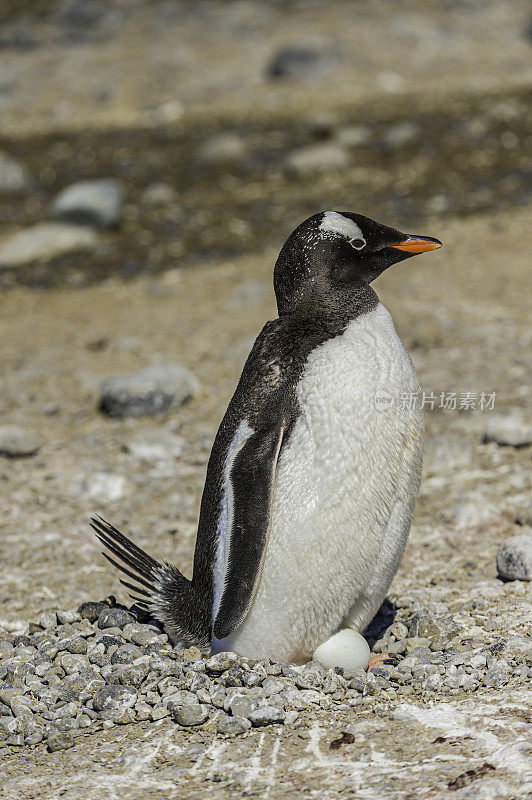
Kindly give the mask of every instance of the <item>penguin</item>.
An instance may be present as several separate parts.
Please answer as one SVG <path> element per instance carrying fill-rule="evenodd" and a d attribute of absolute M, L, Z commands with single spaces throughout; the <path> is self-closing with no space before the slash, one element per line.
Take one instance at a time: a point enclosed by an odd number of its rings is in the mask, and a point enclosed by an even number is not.
<path fill-rule="evenodd" d="M 424 427 L 422 411 L 403 399 L 420 391 L 415 369 L 387 311 L 371 285 L 384 270 L 417 254 L 442 247 L 438 239 L 402 233 L 357 213 L 329 211 L 315 214 L 300 224 L 287 239 L 274 266 L 274 285 L 279 317 L 266 323 L 253 346 L 213 443 L 201 502 L 192 578 L 188 579 L 172 564 L 155 560 L 100 516 L 90 522 L 106 551 L 105 557 L 126 576 L 121 580 L 139 606 L 162 624 L 171 641 L 212 653 L 229 650 L 253 659 L 270 658 L 280 662 L 302 664 L 316 658 L 326 667 L 341 667 L 347 674 L 370 663 L 370 650 L 362 634 L 382 603 L 400 563 L 410 529 L 421 477 Z"/>

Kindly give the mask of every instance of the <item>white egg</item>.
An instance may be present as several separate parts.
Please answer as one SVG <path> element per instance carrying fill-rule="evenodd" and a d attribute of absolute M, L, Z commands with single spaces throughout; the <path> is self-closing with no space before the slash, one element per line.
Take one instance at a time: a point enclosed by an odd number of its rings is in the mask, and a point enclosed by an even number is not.
<path fill-rule="evenodd" d="M 360 669 L 367 669 L 370 659 L 370 649 L 364 637 L 359 633 L 352 629 L 345 628 L 334 634 L 314 651 L 313 658 L 319 660 L 325 668 L 342 667 L 346 676 Z"/>

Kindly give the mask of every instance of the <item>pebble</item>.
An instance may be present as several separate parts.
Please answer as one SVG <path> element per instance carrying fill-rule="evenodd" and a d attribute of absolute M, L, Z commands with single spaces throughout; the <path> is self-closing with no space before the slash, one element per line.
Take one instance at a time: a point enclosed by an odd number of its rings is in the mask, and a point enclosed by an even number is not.
<path fill-rule="evenodd" d="M 251 728 L 251 723 L 245 716 L 227 716 L 225 715 L 219 719 L 217 725 L 217 732 L 221 734 L 233 736 L 236 735 L 241 735 Z"/>
<path fill-rule="evenodd" d="M 242 137 L 235 133 L 226 132 L 218 134 L 207 139 L 201 147 L 198 154 L 200 162 L 209 166 L 220 166 L 234 164 L 240 162 L 247 155 L 247 147 L 245 142 Z"/>
<path fill-rule="evenodd" d="M 515 522 L 520 525 L 524 526 L 528 526 L 532 527 L 532 501 L 525 505 L 524 505 L 516 511 L 515 518 Z"/>
<path fill-rule="evenodd" d="M 124 608 L 115 607 L 103 609 L 98 618 L 98 627 L 101 629 L 105 629 L 115 627 L 122 629 L 128 624 L 135 623 L 136 619 L 134 615 Z"/>
<path fill-rule="evenodd" d="M 9 458 L 22 458 L 31 456 L 38 452 L 41 446 L 40 440 L 33 434 L 19 427 L 10 425 L 2 425 L 0 428 L 0 455 Z"/>
<path fill-rule="evenodd" d="M 348 678 L 314 660 L 302 666 L 247 659 L 227 651 L 204 659 L 197 648 L 174 649 L 157 623 L 138 623 L 133 613 L 116 604 L 113 597 L 104 602 L 82 604 L 76 612 L 46 611 L 27 634 L 8 635 L 0 640 L 0 737 L 6 746 L 35 745 L 42 741 L 52 750 L 72 745 L 79 729 L 87 733 L 118 724 L 166 719 L 191 728 L 204 724 L 212 713 L 219 736 L 239 736 L 254 727 L 295 724 L 301 715 L 310 716 L 348 704 L 373 703 L 375 699 L 413 694 L 473 692 L 480 688 L 498 691 L 508 683 L 525 685 L 531 673 L 532 651 L 529 638 L 516 636 L 496 640 L 489 646 L 450 647 L 465 631 L 443 602 L 433 601 L 424 607 L 416 598 L 406 596 L 397 599 L 397 613 L 378 641 L 391 652 L 396 643 L 407 653 L 396 665 L 384 665 L 368 674 L 361 670 Z M 470 607 L 474 617 L 485 608 L 477 602 Z"/>
<path fill-rule="evenodd" d="M 521 447 L 532 443 L 532 423 L 525 413 L 516 409 L 507 414 L 499 413 L 491 415 L 488 420 L 484 432 L 483 441 L 488 442 L 493 441 L 502 446 Z"/>
<path fill-rule="evenodd" d="M 24 193 L 32 188 L 32 183 L 30 175 L 25 166 L 8 154 L 0 150 L 0 195 L 7 195 Z"/>
<path fill-rule="evenodd" d="M 152 416 L 164 414 L 179 407 L 198 391 L 198 380 L 185 368 L 175 364 L 162 364 L 148 367 L 138 372 L 106 380 L 101 384 L 99 408 L 110 417 L 118 418 Z"/>
<path fill-rule="evenodd" d="M 201 704 L 191 704 L 189 705 L 177 705 L 173 706 L 171 713 L 174 720 L 179 724 L 186 727 L 190 726 L 201 725 L 208 719 L 209 713 L 208 706 Z"/>
<path fill-rule="evenodd" d="M 88 225 L 102 229 L 115 228 L 120 224 L 124 200 L 122 185 L 115 179 L 101 179 L 80 181 L 62 190 L 55 198 L 52 207 L 52 216 L 57 219 L 81 225 Z"/>
<path fill-rule="evenodd" d="M 496 563 L 499 576 L 506 580 L 517 580 L 528 581 L 532 580 L 532 535 L 528 534 L 521 534 L 510 538 L 502 544 L 500 546 L 497 552 Z"/>
<path fill-rule="evenodd" d="M 338 143 L 332 141 L 303 146 L 295 149 L 288 154 L 285 161 L 285 168 L 288 174 L 301 177 L 313 175 L 318 173 L 344 170 L 349 166 L 350 158 L 348 151 Z"/>
<path fill-rule="evenodd" d="M 280 49 L 274 54 L 267 67 L 267 76 L 272 79 L 309 80 L 324 76 L 338 64 L 338 57 L 331 51 L 307 45 L 293 44 Z"/>
<path fill-rule="evenodd" d="M 249 720 L 254 727 L 259 727 L 278 723 L 282 724 L 284 722 L 286 714 L 281 708 L 271 705 L 263 705 L 265 706 L 260 706 L 250 713 Z"/>
<path fill-rule="evenodd" d="M 90 229 L 83 226 L 70 225 L 58 222 L 41 222 L 9 235 L 0 242 L 0 268 L 14 268 L 34 262 L 45 262 L 70 252 L 82 250 L 93 249 L 98 241 L 97 235 Z"/>

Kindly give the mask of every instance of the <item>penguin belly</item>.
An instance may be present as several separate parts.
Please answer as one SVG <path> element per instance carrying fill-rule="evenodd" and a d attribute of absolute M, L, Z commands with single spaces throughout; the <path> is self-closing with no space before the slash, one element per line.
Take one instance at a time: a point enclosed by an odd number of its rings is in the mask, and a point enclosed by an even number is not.
<path fill-rule="evenodd" d="M 217 649 L 229 649 L 253 658 L 269 657 L 284 662 L 303 663 L 311 659 L 315 650 L 343 627 L 362 631 L 376 613 L 399 566 L 411 523 L 421 476 L 423 436 L 423 415 L 407 399 L 420 389 L 413 365 L 395 330 L 390 314 L 381 303 L 374 310 L 352 320 L 342 334 L 325 342 L 310 353 L 297 388 L 299 415 L 279 456 L 272 504 L 269 537 L 259 582 L 252 605 L 240 626 L 228 637 L 216 643 Z M 382 410 L 376 407 L 375 396 L 385 391 L 392 401 Z"/>

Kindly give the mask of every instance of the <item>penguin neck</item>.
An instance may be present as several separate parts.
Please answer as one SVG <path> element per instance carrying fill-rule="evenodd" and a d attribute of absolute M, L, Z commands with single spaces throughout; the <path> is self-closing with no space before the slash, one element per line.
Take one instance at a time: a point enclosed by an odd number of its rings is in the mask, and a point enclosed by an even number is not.
<path fill-rule="evenodd" d="M 345 328 L 352 320 L 373 310 L 379 304 L 379 297 L 370 285 L 361 281 L 354 283 L 343 283 L 336 285 L 324 285 L 317 283 L 306 286 L 294 297 L 286 298 L 278 297 L 277 301 L 279 317 L 290 316 L 317 322 L 319 326 L 339 330 Z"/>

